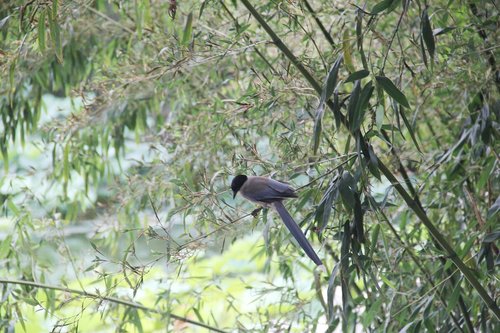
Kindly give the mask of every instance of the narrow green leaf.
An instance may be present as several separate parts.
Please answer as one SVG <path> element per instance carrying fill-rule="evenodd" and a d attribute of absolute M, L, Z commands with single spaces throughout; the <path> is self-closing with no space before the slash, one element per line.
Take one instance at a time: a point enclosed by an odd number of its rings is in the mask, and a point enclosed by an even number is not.
<path fill-rule="evenodd" d="M 58 0 L 53 0 L 52 3 L 52 18 L 55 20 L 57 20 L 58 10 Z"/>
<path fill-rule="evenodd" d="M 488 210 L 487 214 L 487 218 L 488 220 L 495 216 L 498 212 L 500 209 L 500 195 L 493 204 Z"/>
<path fill-rule="evenodd" d="M 192 36 L 192 29 L 193 15 L 194 14 L 190 13 L 189 14 L 187 17 L 185 26 L 182 39 L 182 43 L 183 45 L 187 45 L 191 42 Z"/>
<path fill-rule="evenodd" d="M 322 120 L 324 113 L 324 106 L 325 102 L 329 99 L 333 92 L 337 83 L 338 73 L 340 66 L 342 62 L 342 56 L 339 56 L 332 66 L 326 78 L 324 83 L 320 100 L 316 114 L 315 119 L 314 131 L 313 142 L 313 150 L 315 155 L 319 147 L 320 139 L 322 131 Z"/>
<path fill-rule="evenodd" d="M 69 141 L 64 148 L 63 159 L 63 174 L 64 182 L 67 182 L 69 179 L 69 172 L 70 174 L 69 167 L 69 150 L 70 146 Z"/>
<path fill-rule="evenodd" d="M 46 22 L 45 15 L 45 11 L 41 11 L 39 18 L 38 25 L 38 43 L 40 51 L 44 51 L 46 47 L 46 31 L 45 26 Z"/>
<path fill-rule="evenodd" d="M 353 82 L 357 80 L 361 80 L 361 79 L 366 77 L 371 73 L 367 70 L 363 69 L 355 72 L 349 75 L 345 82 Z"/>
<path fill-rule="evenodd" d="M 378 161 L 376 156 L 373 150 L 373 148 L 369 143 L 368 146 L 368 152 L 369 158 L 368 163 L 368 167 L 370 171 L 377 179 L 381 180 L 381 175 L 378 166 Z"/>
<path fill-rule="evenodd" d="M 380 231 L 380 224 L 377 223 L 373 229 L 372 228 L 371 234 L 370 255 L 373 255 L 374 251 L 378 248 L 377 245 L 379 235 Z"/>
<path fill-rule="evenodd" d="M 498 232 L 493 232 L 486 235 L 482 241 L 484 243 L 491 243 L 496 242 L 499 238 L 500 240 L 500 231 L 496 231 Z"/>
<path fill-rule="evenodd" d="M 365 242 L 364 227 L 363 216 L 364 218 L 364 212 L 361 205 L 360 197 L 359 193 L 354 193 L 354 200 L 355 198 L 354 207 L 354 222 L 355 236 L 357 240 L 360 244 Z"/>
<path fill-rule="evenodd" d="M 19 209 L 11 199 L 10 196 L 7 200 L 7 206 L 14 215 L 19 215 L 20 211 Z"/>
<path fill-rule="evenodd" d="M 324 111 L 324 107 L 320 108 L 322 109 L 318 109 L 315 120 L 315 122 L 313 130 L 313 152 L 316 156 L 317 151 L 319 147 L 321 134 L 322 132 L 322 120 Z"/>
<path fill-rule="evenodd" d="M 364 54 L 363 41 L 363 37 L 364 35 L 362 30 L 364 13 L 362 10 L 358 9 L 356 11 L 356 32 L 358 51 L 361 56 L 361 58 L 363 65 L 363 67 L 366 71 L 369 68 L 365 53 Z"/>
<path fill-rule="evenodd" d="M 422 14 L 422 33 L 424 41 L 427 47 L 427 49 L 431 57 L 431 59 L 434 59 L 435 48 L 435 44 L 434 37 L 429 18 L 428 14 L 427 9 L 425 9 Z"/>
<path fill-rule="evenodd" d="M 399 112 L 407 129 L 409 132 L 413 142 L 415 145 L 415 146 L 419 152 L 422 152 L 417 141 L 415 134 L 412 127 L 409 122 L 407 118 L 403 109 L 404 108 L 399 108 Z"/>
<path fill-rule="evenodd" d="M 14 306 L 16 312 L 17 318 L 17 322 L 19 322 L 24 331 L 27 332 L 25 321 L 23 314 L 23 312 L 19 306 L 19 303 L 16 302 Z M 27 303 L 32 305 L 33 306 L 38 306 L 39 304 L 38 302 L 34 301 L 30 298 L 24 298 L 24 301 Z"/>
<path fill-rule="evenodd" d="M 384 76 L 376 76 L 377 83 L 383 88 L 385 92 L 401 105 L 406 107 L 408 108 L 410 107 L 406 97 L 394 84 L 390 79 Z"/>
<path fill-rule="evenodd" d="M 486 165 L 480 175 L 477 184 L 477 188 L 480 189 L 484 188 L 496 163 L 496 158 L 492 156 L 486 161 L 488 161 Z"/>
<path fill-rule="evenodd" d="M 339 272 L 340 266 L 339 262 L 337 262 L 332 270 L 328 281 L 327 296 L 328 319 L 329 326 L 330 325 L 331 325 L 336 317 L 335 315 L 334 308 L 335 288 L 336 290 L 335 279 Z"/>
<path fill-rule="evenodd" d="M 357 106 L 359 102 L 359 97 L 361 89 L 361 85 L 359 80 L 355 82 L 353 89 L 349 98 L 349 103 L 347 109 L 347 113 L 349 121 L 349 127 L 352 128 L 352 123 L 354 119 L 356 111 L 357 111 Z"/>
<path fill-rule="evenodd" d="M 0 258 L 6 259 L 9 253 L 12 246 L 12 235 L 8 235 L 5 239 L 1 240 L 0 241 Z"/>
<path fill-rule="evenodd" d="M 316 210 L 315 215 L 315 220 L 319 228 L 320 232 L 324 230 L 328 224 L 329 219 L 331 214 L 333 200 L 338 194 L 337 183 L 334 179 L 331 184 L 324 194 Z"/>
<path fill-rule="evenodd" d="M 2 30 L 7 23 L 11 16 L 12 15 L 9 15 L 0 20 L 0 30 Z"/>
<path fill-rule="evenodd" d="M 60 28 L 58 24 L 57 23 L 57 17 L 52 14 L 50 15 L 49 16 L 49 22 L 50 34 L 53 46 L 54 46 L 57 60 L 61 63 L 63 62 L 62 43 L 60 33 Z"/>
<path fill-rule="evenodd" d="M 206 0 L 204 0 L 201 5 L 199 12 L 199 18 L 201 18 L 206 5 L 208 1 Z"/>
<path fill-rule="evenodd" d="M 344 58 L 344 60 L 346 67 L 349 71 L 350 72 L 355 72 L 354 67 L 352 59 L 352 47 L 349 32 L 350 31 L 346 29 L 343 34 L 342 47 Z"/>
<path fill-rule="evenodd" d="M 373 15 L 377 14 L 385 10 L 390 7 L 394 0 L 384 0 L 378 3 L 372 8 L 371 13 Z"/>
<path fill-rule="evenodd" d="M 376 125 L 379 130 L 382 128 L 384 117 L 385 111 L 383 106 L 382 105 L 378 105 L 376 109 Z"/>
<path fill-rule="evenodd" d="M 448 302 L 447 307 L 448 311 L 451 312 L 454 310 L 462 291 L 462 288 L 460 288 L 460 283 L 458 283 L 453 290 L 452 295 L 447 297 Z"/>
<path fill-rule="evenodd" d="M 355 208 L 355 197 L 354 195 L 356 190 L 355 187 L 355 181 L 353 177 L 346 171 L 343 175 L 341 180 L 339 184 L 339 191 L 345 206 L 351 211 Z"/>
<path fill-rule="evenodd" d="M 371 81 L 365 85 L 361 91 L 358 104 L 357 105 L 355 113 L 353 117 L 352 122 L 350 122 L 351 129 L 353 132 L 357 131 L 360 127 L 364 119 L 365 112 L 368 106 L 370 98 L 373 92 L 374 88 Z"/>
<path fill-rule="evenodd" d="M 383 282 L 389 287 L 394 290 L 397 290 L 396 286 L 384 275 L 382 274 L 380 274 L 380 276 Z"/>
<path fill-rule="evenodd" d="M 423 37 L 421 33 L 420 38 L 420 47 L 423 60 L 424 63 L 426 67 L 428 67 L 428 63 L 425 49 L 424 44 Z"/>
<path fill-rule="evenodd" d="M 456 27 L 447 27 L 443 28 L 437 28 L 432 30 L 432 32 L 434 36 L 438 36 L 444 34 L 445 34 L 456 29 Z"/>
<path fill-rule="evenodd" d="M 331 96 L 334 91 L 336 85 L 337 85 L 338 74 L 343 58 L 341 54 L 340 56 L 338 56 L 336 60 L 331 67 L 327 76 L 324 83 L 321 96 L 320 99 L 320 106 L 326 102 Z M 319 106 L 318 109 L 320 108 Z"/>
<path fill-rule="evenodd" d="M 342 119 L 341 115 L 342 115 L 340 110 L 341 110 L 340 102 L 339 101 L 338 90 L 335 90 L 333 96 L 333 107 L 332 111 L 334 115 L 335 121 L 335 125 L 337 129 L 339 129 L 341 125 Z"/>

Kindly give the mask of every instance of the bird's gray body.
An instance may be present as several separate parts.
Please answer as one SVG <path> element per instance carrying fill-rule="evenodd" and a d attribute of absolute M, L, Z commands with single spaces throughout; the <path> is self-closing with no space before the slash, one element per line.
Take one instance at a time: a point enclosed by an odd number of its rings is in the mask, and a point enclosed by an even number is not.
<path fill-rule="evenodd" d="M 266 177 L 254 176 L 248 176 L 247 180 L 239 190 L 240 194 L 247 199 L 265 206 L 270 206 L 270 204 L 276 201 L 297 197 L 294 189 L 287 184 Z"/>
<path fill-rule="evenodd" d="M 254 176 L 249 176 L 239 175 L 233 180 L 232 187 L 235 196 L 238 191 L 244 198 L 267 207 L 273 207 L 278 213 L 286 226 L 302 248 L 312 261 L 318 266 L 322 266 L 322 262 L 308 241 L 306 237 L 300 228 L 293 219 L 284 206 L 282 201 L 289 198 L 296 198 L 297 196 L 294 189 L 289 185 L 266 177 Z"/>

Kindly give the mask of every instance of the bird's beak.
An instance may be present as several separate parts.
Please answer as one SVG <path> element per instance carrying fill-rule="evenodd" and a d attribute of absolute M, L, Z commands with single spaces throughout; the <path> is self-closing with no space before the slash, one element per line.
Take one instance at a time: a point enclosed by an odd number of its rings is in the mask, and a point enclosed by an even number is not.
<path fill-rule="evenodd" d="M 237 193 L 236 191 L 233 191 L 233 198 L 234 200 Z"/>

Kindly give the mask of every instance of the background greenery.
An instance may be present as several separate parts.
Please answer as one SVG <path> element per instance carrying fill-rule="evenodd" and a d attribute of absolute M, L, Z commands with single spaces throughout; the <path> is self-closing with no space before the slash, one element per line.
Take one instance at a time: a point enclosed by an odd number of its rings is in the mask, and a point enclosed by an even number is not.
<path fill-rule="evenodd" d="M 10 332 L 79 332 L 234 331 L 250 332 L 417 331 L 495 332 L 499 328 L 498 288 L 500 184 L 499 151 L 500 126 L 499 7 L 495 1 L 415 1 L 383 0 L 379 2 L 307 1 L 178 1 L 34 0 L 0 2 L 0 146 L 3 158 L 0 179 L 0 281 L 1 285 L 0 328 Z M 328 274 L 319 275 L 272 212 L 262 211 L 253 219 L 251 204 L 232 198 L 229 187 L 232 176 L 239 173 L 266 175 L 289 182 L 299 190 L 299 199 L 287 204 L 326 264 Z"/>

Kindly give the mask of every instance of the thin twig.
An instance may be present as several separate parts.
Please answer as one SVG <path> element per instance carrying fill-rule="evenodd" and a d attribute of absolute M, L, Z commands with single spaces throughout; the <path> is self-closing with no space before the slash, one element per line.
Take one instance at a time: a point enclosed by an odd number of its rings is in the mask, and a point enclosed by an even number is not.
<path fill-rule="evenodd" d="M 8 284 L 29 286 L 37 288 L 60 291 L 67 293 L 79 295 L 99 300 L 100 301 L 107 301 L 118 304 L 152 313 L 160 314 L 164 317 L 170 317 L 174 319 L 200 327 L 205 328 L 213 332 L 226 333 L 226 331 L 217 328 L 197 321 L 168 312 L 161 311 L 156 309 L 147 307 L 141 304 L 129 301 L 114 297 L 106 296 L 102 296 L 96 293 L 92 293 L 80 290 L 45 284 L 32 281 L 3 279 L 0 279 L 0 284 Z"/>

